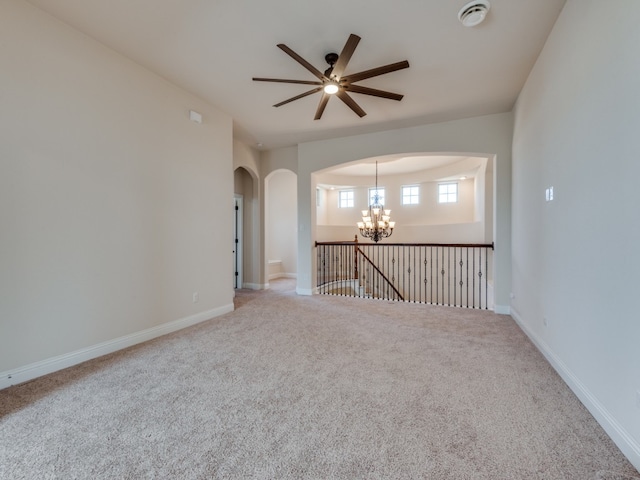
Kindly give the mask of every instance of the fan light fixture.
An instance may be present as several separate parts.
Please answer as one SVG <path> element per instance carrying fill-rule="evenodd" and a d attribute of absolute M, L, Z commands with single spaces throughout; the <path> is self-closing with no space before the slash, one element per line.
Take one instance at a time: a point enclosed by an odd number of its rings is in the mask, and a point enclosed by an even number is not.
<path fill-rule="evenodd" d="M 328 94 L 334 94 L 338 92 L 339 88 L 338 82 L 332 81 L 325 84 L 324 88 L 324 92 Z"/>
<path fill-rule="evenodd" d="M 473 27 L 478 25 L 483 22 L 490 8 L 489 2 L 485 0 L 475 0 L 465 5 L 459 12 L 458 17 L 461 23 L 466 27 Z"/>
<path fill-rule="evenodd" d="M 390 221 L 390 216 L 391 210 L 385 210 L 379 199 L 378 190 L 378 167 L 376 162 L 376 184 L 373 202 L 369 207 L 369 210 L 362 210 L 362 222 L 356 222 L 362 236 L 366 238 L 370 238 L 376 243 L 383 238 L 390 237 L 393 231 L 396 222 Z"/>

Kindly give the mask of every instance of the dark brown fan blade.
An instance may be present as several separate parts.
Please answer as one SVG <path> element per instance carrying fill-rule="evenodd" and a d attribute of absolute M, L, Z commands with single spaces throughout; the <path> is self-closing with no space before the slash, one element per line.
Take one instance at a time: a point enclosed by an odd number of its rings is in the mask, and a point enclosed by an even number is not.
<path fill-rule="evenodd" d="M 365 71 L 346 76 L 341 79 L 350 83 L 354 83 L 365 79 L 381 75 L 410 67 L 407 60 L 379 67 Z"/>
<path fill-rule="evenodd" d="M 366 113 L 344 90 L 340 90 L 335 94 L 348 106 L 360 117 L 366 116 Z"/>
<path fill-rule="evenodd" d="M 314 120 L 319 120 L 321 117 L 324 111 L 330 97 L 330 95 L 323 92 L 322 96 L 315 115 Z"/>
<path fill-rule="evenodd" d="M 378 97 L 400 101 L 403 97 L 403 95 L 394 93 L 361 86 L 357 85 L 352 85 L 344 85 L 343 88 L 349 92 L 364 94 Z"/>
<path fill-rule="evenodd" d="M 297 80 L 281 79 L 265 78 L 261 78 L 255 77 L 251 79 L 254 81 L 268 82 L 285 83 L 295 84 L 316 85 L 322 85 L 322 82 L 317 81 Z"/>
<path fill-rule="evenodd" d="M 318 87 L 303 93 L 294 97 L 288 99 L 272 106 L 276 107 L 279 107 L 286 104 L 296 100 L 318 92 L 322 90 L 322 87 Z"/>
<path fill-rule="evenodd" d="M 342 51 L 339 55 L 338 59 L 333 68 L 331 75 L 340 78 L 343 73 L 361 38 L 355 34 L 351 34 L 348 39 L 344 46 Z"/>
<path fill-rule="evenodd" d="M 278 44 L 277 46 L 286 53 L 308 70 L 321 81 L 327 81 L 329 80 L 325 75 L 304 59 L 284 44 Z"/>

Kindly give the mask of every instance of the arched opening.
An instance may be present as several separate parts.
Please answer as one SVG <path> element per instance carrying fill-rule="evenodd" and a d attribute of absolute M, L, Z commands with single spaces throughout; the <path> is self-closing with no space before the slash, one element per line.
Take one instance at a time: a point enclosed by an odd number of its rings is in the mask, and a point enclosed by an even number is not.
<path fill-rule="evenodd" d="M 255 227 L 258 199 L 256 193 L 256 185 L 253 175 L 243 167 L 239 167 L 234 172 L 234 208 L 239 209 L 234 211 L 234 234 L 232 249 L 234 268 L 232 273 L 234 288 L 243 288 L 256 282 L 254 268 L 256 261 L 255 257 L 256 251 L 253 246 L 258 235 Z"/>
<path fill-rule="evenodd" d="M 265 180 L 265 249 L 268 279 L 270 280 L 283 277 L 297 278 L 297 175 L 289 170 L 280 169 L 270 173 Z"/>
<path fill-rule="evenodd" d="M 355 161 L 314 172 L 313 176 L 316 192 L 316 241 L 341 241 L 352 240 L 357 230 L 355 223 L 360 220 L 360 212 L 369 207 L 370 194 L 375 184 L 375 165 L 378 164 L 378 186 L 383 195 L 385 208 L 392 209 L 392 218 L 396 223 L 396 228 L 390 241 L 394 242 L 489 243 L 493 242 L 493 156 L 429 153 L 414 153 L 410 154 L 387 155 Z M 441 192 L 448 186 L 450 194 L 447 202 L 443 202 Z"/>
<path fill-rule="evenodd" d="M 317 251 L 316 285 L 321 293 L 337 293 L 341 295 L 396 299 L 446 305 L 469 306 L 476 308 L 494 308 L 493 246 L 494 234 L 494 155 L 450 153 L 411 153 L 385 155 L 337 165 L 312 173 L 312 187 L 315 191 L 316 203 L 312 208 L 316 241 L 321 243 Z M 385 211 L 389 209 L 395 225 L 392 236 L 374 244 L 360 235 L 356 224 L 372 205 L 372 191 L 381 196 Z M 355 242 L 360 243 L 345 250 L 346 242 Z"/>

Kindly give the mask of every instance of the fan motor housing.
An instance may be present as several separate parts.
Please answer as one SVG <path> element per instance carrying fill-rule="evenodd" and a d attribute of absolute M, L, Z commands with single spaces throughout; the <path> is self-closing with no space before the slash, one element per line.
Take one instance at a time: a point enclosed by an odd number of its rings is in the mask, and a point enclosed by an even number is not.
<path fill-rule="evenodd" d="M 336 53 L 333 52 L 331 53 L 326 54 L 325 59 L 328 64 L 332 66 L 336 63 L 339 57 L 340 56 Z"/>

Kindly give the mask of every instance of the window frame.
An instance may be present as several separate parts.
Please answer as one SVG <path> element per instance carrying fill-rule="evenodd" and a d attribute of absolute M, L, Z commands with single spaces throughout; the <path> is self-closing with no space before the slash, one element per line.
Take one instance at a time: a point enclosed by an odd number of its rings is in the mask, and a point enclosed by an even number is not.
<path fill-rule="evenodd" d="M 459 182 L 442 182 L 438 184 L 438 204 L 445 204 L 458 203 L 459 197 Z M 448 188 L 446 192 L 442 192 L 441 189 L 443 187 L 452 187 L 450 186 L 455 186 L 455 191 L 451 192 Z M 451 196 L 453 196 L 454 200 L 450 200 Z M 443 200 L 443 195 L 447 199 Z"/>
<path fill-rule="evenodd" d="M 413 185 L 403 185 L 401 188 L 401 205 L 405 206 L 416 205 L 420 205 L 420 185 L 415 184 Z M 405 194 L 405 189 L 416 189 L 416 194 L 410 191 L 409 194 Z M 405 198 L 409 198 L 410 200 L 409 202 L 405 202 Z M 415 201 L 412 200 L 415 199 Z"/>
<path fill-rule="evenodd" d="M 355 193 L 353 189 L 343 189 L 338 191 L 338 208 L 355 208 Z M 349 197 L 345 198 L 347 204 L 343 206 L 343 194 L 349 195 Z"/>

